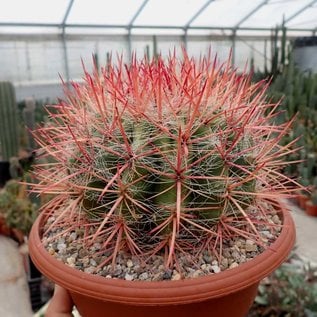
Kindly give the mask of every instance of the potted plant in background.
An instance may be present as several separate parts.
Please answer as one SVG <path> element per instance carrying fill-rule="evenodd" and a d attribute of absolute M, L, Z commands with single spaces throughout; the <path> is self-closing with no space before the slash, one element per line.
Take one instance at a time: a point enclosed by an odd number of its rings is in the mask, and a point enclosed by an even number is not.
<path fill-rule="evenodd" d="M 292 248 L 295 240 L 294 224 L 282 201 L 298 189 L 296 183 L 279 171 L 285 164 L 283 158 L 293 152 L 292 144 L 280 146 L 279 142 L 291 124 L 274 125 L 276 105 L 267 103 L 265 99 L 266 83 L 251 84 L 249 76 L 237 73 L 230 65 L 230 61 L 220 65 L 209 56 L 197 62 L 184 53 L 182 60 L 172 56 L 165 62 L 160 56 L 152 61 L 134 59 L 128 66 L 119 61 L 116 66 L 110 65 L 99 72 L 95 68 L 91 76 L 85 69 L 85 82 L 65 89 L 66 99 L 55 106 L 49 123 L 35 132 L 35 137 L 50 163 L 37 165 L 33 173 L 39 181 L 33 185 L 33 192 L 54 196 L 43 208 L 32 229 L 30 237 L 30 252 L 36 266 L 56 283 L 69 290 L 77 308 L 82 316 L 109 316 L 194 316 L 245 316 L 256 294 L 258 283 L 282 263 Z"/>
<path fill-rule="evenodd" d="M 41 291 L 42 275 L 33 264 L 29 256 L 28 251 L 27 241 L 30 230 L 38 214 L 38 204 L 28 196 L 26 186 L 16 179 L 12 179 L 7 181 L 4 187 L 0 191 L 0 234 L 7 236 L 18 242 L 19 246 L 19 250 L 23 258 L 23 262 L 25 270 L 30 293 L 30 297 L 32 308 L 34 311 L 43 305 Z"/>
<path fill-rule="evenodd" d="M 0 190 L 0 216 L 2 216 L 4 222 L 15 238 L 19 243 L 23 243 L 25 238 L 28 234 L 35 219 L 37 215 L 37 205 L 30 200 L 27 194 L 26 185 L 20 184 L 18 180 L 12 179 L 7 182 L 3 189 Z"/>
<path fill-rule="evenodd" d="M 305 210 L 308 215 L 317 217 L 317 186 L 316 188 L 317 182 L 317 177 L 314 182 L 314 186 L 309 200 L 307 202 L 306 200 Z"/>

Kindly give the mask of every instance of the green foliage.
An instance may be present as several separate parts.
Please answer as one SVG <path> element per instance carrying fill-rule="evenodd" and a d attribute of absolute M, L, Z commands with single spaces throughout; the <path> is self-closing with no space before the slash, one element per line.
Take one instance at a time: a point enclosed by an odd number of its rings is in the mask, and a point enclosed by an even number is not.
<path fill-rule="evenodd" d="M 284 316 L 293 317 L 317 317 L 317 270 L 308 265 L 298 265 L 299 261 L 284 264 L 271 275 L 260 283 L 257 296 L 254 304 L 249 313 L 248 317 L 280 317 Z"/>
<path fill-rule="evenodd" d="M 37 205 L 31 202 L 31 201 L 27 196 L 25 185 L 20 184 L 17 180 L 11 180 L 6 183 L 4 188 L 0 190 L 0 213 L 5 219 L 6 223 L 8 227 L 18 229 L 26 235 L 28 234 L 35 219 L 37 215 Z"/>
<path fill-rule="evenodd" d="M 11 157 L 17 157 L 19 149 L 19 124 L 18 119 L 17 106 L 15 96 L 15 90 L 13 85 L 9 82 L 0 82 L 0 159 L 5 161 L 9 161 Z"/>
<path fill-rule="evenodd" d="M 48 117 L 48 113 L 45 106 L 54 104 L 55 102 L 54 100 L 44 99 L 38 99 L 34 100 L 30 99 L 25 99 L 27 100 L 20 101 L 18 104 L 19 114 L 22 120 L 23 120 L 23 124 L 27 126 L 33 128 L 31 127 L 41 126 L 47 121 Z M 50 108 L 50 111 L 54 111 L 53 108 Z M 27 112 L 27 114 L 24 113 Z"/>
<path fill-rule="evenodd" d="M 311 186 L 314 178 L 317 176 L 316 162 L 317 152 L 317 75 L 310 72 L 303 72 L 296 67 L 293 57 L 293 53 L 289 50 L 288 58 L 288 62 L 283 69 L 283 72 L 276 76 L 269 89 L 269 95 L 273 102 L 281 102 L 276 112 L 280 112 L 276 119 L 278 124 L 285 122 L 296 116 L 292 131 L 282 139 L 282 144 L 286 144 L 292 140 L 297 139 L 292 148 L 302 148 L 298 152 L 291 154 L 293 160 L 298 162 L 296 168 L 287 168 L 286 171 L 291 177 L 298 177 L 299 181 L 305 186 Z"/>
<path fill-rule="evenodd" d="M 281 27 L 283 28 L 277 27 L 273 30 L 272 29 L 271 40 L 271 69 L 270 74 L 271 76 L 275 76 L 282 72 L 284 67 L 286 63 L 286 54 L 287 46 L 286 27 Z M 280 34 L 281 31 L 281 36 Z"/>
<path fill-rule="evenodd" d="M 26 132 L 27 134 L 27 148 L 31 150 L 31 149 L 34 150 L 35 148 L 35 144 L 31 131 L 35 130 L 35 114 L 36 104 L 34 99 L 30 98 L 25 101 L 25 107 L 23 110 L 23 120 L 27 130 Z"/>

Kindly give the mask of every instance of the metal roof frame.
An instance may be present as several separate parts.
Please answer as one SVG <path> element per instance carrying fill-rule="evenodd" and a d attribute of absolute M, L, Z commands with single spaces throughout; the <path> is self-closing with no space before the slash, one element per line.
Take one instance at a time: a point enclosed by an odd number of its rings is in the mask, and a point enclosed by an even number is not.
<path fill-rule="evenodd" d="M 296 12 L 291 16 L 286 19 L 285 19 L 284 23 L 287 23 L 293 19 L 298 16 L 302 13 L 308 9 L 308 8 L 313 6 L 313 4 L 317 2 L 317 0 L 314 0 L 312 1 L 306 5 Z"/>
<path fill-rule="evenodd" d="M 189 28 L 191 23 L 195 21 L 201 14 L 211 3 L 215 1 L 216 0 L 208 0 L 193 16 L 189 19 L 187 23 L 185 23 L 184 28 L 185 30 L 189 30 L 187 29 Z"/>
<path fill-rule="evenodd" d="M 35 27 L 57 28 L 62 30 L 63 34 L 67 28 L 81 28 L 98 29 L 102 28 L 109 29 L 109 28 L 126 29 L 130 35 L 132 29 L 175 29 L 184 31 L 186 37 L 188 30 L 224 30 L 235 32 L 239 30 L 250 31 L 270 31 L 273 27 L 246 27 L 240 26 L 245 22 L 253 15 L 265 5 L 269 3 L 272 0 L 265 0 L 261 2 L 246 15 L 237 23 L 231 27 L 207 26 L 197 26 L 191 25 L 206 9 L 214 0 L 207 0 L 191 17 L 184 25 L 174 26 L 176 25 L 138 25 L 134 23 L 138 17 L 142 12 L 150 0 L 144 0 L 140 6 L 132 16 L 132 17 L 128 24 L 124 25 L 120 24 L 98 24 L 76 23 L 66 23 L 71 12 L 75 0 L 69 0 L 66 10 L 61 23 L 47 23 L 19 22 L 0 22 L 0 27 Z M 292 15 L 284 19 L 281 24 L 285 27 L 288 22 L 297 17 L 317 2 L 317 0 L 313 0 L 307 4 Z M 307 28 L 293 28 L 289 27 L 286 29 L 293 31 L 303 31 L 316 32 L 317 26 L 311 29 Z"/>
<path fill-rule="evenodd" d="M 265 0 L 263 1 L 259 4 L 244 17 L 234 26 L 234 29 L 238 29 L 242 23 L 243 23 L 259 10 L 260 8 L 269 2 L 269 0 Z"/>

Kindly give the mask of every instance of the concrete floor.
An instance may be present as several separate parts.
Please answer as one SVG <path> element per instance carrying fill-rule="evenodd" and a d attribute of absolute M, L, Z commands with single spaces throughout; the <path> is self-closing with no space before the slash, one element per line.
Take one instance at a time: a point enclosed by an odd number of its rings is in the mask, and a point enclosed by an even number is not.
<path fill-rule="evenodd" d="M 0 237 L 0 316 L 11 317 L 31 317 L 32 315 L 31 306 L 29 300 L 29 295 L 26 278 L 19 249 L 16 243 L 14 243 L 11 239 L 1 236 Z M 317 249 L 316 245 L 317 231 L 317 217 L 311 217 L 306 215 L 304 211 L 294 205 L 289 205 L 296 227 L 297 233 L 296 252 L 302 259 L 306 260 L 312 264 L 317 266 Z"/>
<path fill-rule="evenodd" d="M 294 205 L 290 205 L 290 209 L 295 223 L 296 229 L 296 243 L 295 248 L 296 246 L 295 252 L 304 260 L 311 263 L 312 265 L 317 266 L 317 246 L 316 242 L 317 238 L 317 217 L 312 217 L 307 215 L 303 210 L 298 207 Z"/>
<path fill-rule="evenodd" d="M 31 304 L 30 304 L 27 280 L 23 264 L 21 255 L 19 251 L 18 246 L 13 240 L 0 235 L 0 316 L 7 317 L 31 317 L 32 315 Z"/>

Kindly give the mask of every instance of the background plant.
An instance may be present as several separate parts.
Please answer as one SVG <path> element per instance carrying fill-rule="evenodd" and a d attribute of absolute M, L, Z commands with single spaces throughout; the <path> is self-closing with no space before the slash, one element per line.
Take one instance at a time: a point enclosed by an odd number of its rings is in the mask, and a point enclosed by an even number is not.
<path fill-rule="evenodd" d="M 273 316 L 277 317 L 281 316 L 298 317 L 317 317 L 317 281 L 316 268 L 312 267 L 309 263 L 305 263 L 297 258 L 295 254 L 288 262 L 284 264 L 271 275 L 260 283 L 258 294 L 248 316 L 250 317 L 257 316 Z"/>
<path fill-rule="evenodd" d="M 291 196 L 290 179 L 280 173 L 284 157 L 295 151 L 289 147 L 293 144 L 280 145 L 280 141 L 292 122 L 274 125 L 276 104 L 267 103 L 265 96 L 267 85 L 263 82 L 251 85 L 249 76 L 237 74 L 230 66 L 230 61 L 221 65 L 209 56 L 197 62 L 184 53 L 183 60 L 172 56 L 166 61 L 159 57 L 151 61 L 133 59 L 130 65 L 124 65 L 120 60 L 117 66 L 108 65 L 99 72 L 95 69 L 92 75 L 85 71 L 85 82 L 82 86 L 73 82 L 71 90 L 65 87 L 66 99 L 55 106 L 56 113 L 51 115 L 51 121 L 35 134 L 39 144 L 51 158 L 50 163 L 38 165 L 34 172 L 40 183 L 33 185 L 33 191 L 43 194 L 54 194 L 54 198 L 43 207 L 43 211 L 55 217 L 48 229 L 59 227 L 64 234 L 81 227 L 85 234 L 82 243 L 90 244 L 97 240 L 102 242 L 102 252 L 108 256 L 106 261 L 114 261 L 122 250 L 145 258 L 155 254 L 164 254 L 167 268 L 176 264 L 178 257 L 188 254 L 198 256 L 203 252 L 208 252 L 221 258 L 223 245 L 233 238 L 242 237 L 264 246 L 258 226 L 267 225 L 268 230 L 273 227 L 269 217 L 280 208 L 280 198 Z"/>
<path fill-rule="evenodd" d="M 31 201 L 26 190 L 26 185 L 22 184 L 17 180 L 9 180 L 6 184 L 3 189 L 0 190 L 0 213 L 3 217 L 7 226 L 12 229 L 18 229 L 26 236 L 29 232 L 34 221 L 37 215 L 38 208 L 37 204 Z"/>
<path fill-rule="evenodd" d="M 276 118 L 278 124 L 287 122 L 296 115 L 297 117 L 292 128 L 287 135 L 283 138 L 282 143 L 287 144 L 292 140 L 297 139 L 294 148 L 299 146 L 302 150 L 293 152 L 290 156 L 290 161 L 297 161 L 297 164 L 290 165 L 285 167 L 285 171 L 290 177 L 298 178 L 302 185 L 309 187 L 313 187 L 316 182 L 317 172 L 316 168 L 317 158 L 317 75 L 307 71 L 305 72 L 301 70 L 295 65 L 292 50 L 289 48 L 288 61 L 284 66 L 282 72 L 272 79 L 273 81 L 269 88 L 268 93 L 273 102 L 281 101 L 280 105 L 276 110 L 280 112 Z"/>
<path fill-rule="evenodd" d="M 15 90 L 13 84 L 9 82 L 0 82 L 0 159 L 3 161 L 9 161 L 11 157 L 17 157 L 19 149 L 19 133 L 18 114 L 15 94 Z"/>

